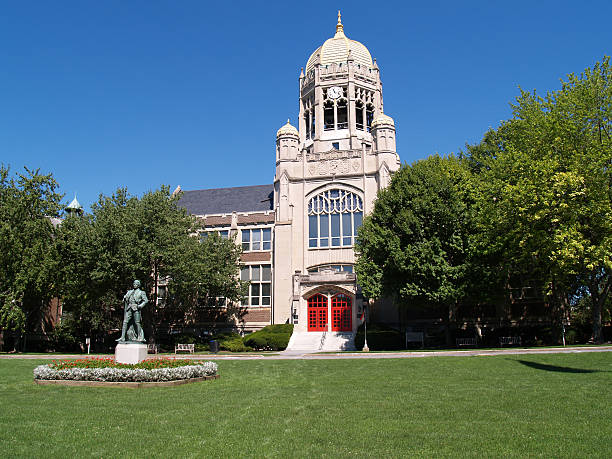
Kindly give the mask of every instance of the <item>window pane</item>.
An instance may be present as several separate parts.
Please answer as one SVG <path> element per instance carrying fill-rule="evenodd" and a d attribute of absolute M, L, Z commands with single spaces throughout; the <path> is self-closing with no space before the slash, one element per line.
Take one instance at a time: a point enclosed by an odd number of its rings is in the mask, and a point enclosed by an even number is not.
<path fill-rule="evenodd" d="M 264 228 L 263 231 L 263 241 L 271 241 L 271 228 Z"/>
<path fill-rule="evenodd" d="M 262 265 L 261 268 L 262 268 L 261 275 L 262 276 L 261 279 L 263 281 L 270 281 L 271 279 L 271 266 L 269 265 Z"/>
<path fill-rule="evenodd" d="M 243 267 L 241 267 L 241 273 L 240 277 L 242 281 L 245 281 L 250 280 L 249 277 L 249 267 L 247 266 Z"/>
<path fill-rule="evenodd" d="M 311 238 L 315 238 L 318 236 L 317 229 L 317 216 L 315 215 L 310 215 L 309 218 L 309 237 Z"/>
<path fill-rule="evenodd" d="M 340 214 L 332 214 L 331 217 L 331 224 L 332 242 L 332 246 L 339 246 L 340 244 Z"/>
<path fill-rule="evenodd" d="M 204 232 L 200 233 L 200 242 L 201 242 L 205 241 L 208 237 L 208 233 L 207 232 Z"/>
<path fill-rule="evenodd" d="M 262 245 L 262 250 L 270 250 L 271 248 L 271 244 L 268 240 L 268 242 L 263 242 Z"/>
<path fill-rule="evenodd" d="M 267 297 L 262 297 L 262 305 L 270 305 L 270 298 L 269 296 Z"/>
<path fill-rule="evenodd" d="M 260 250 L 261 246 L 260 242 L 261 238 L 261 230 L 257 229 L 253 230 L 251 230 L 251 242 L 252 250 Z"/>
<path fill-rule="evenodd" d="M 262 292 L 262 296 L 270 296 L 271 286 L 271 284 L 267 283 L 262 283 L 261 286 Z"/>
<path fill-rule="evenodd" d="M 259 304 L 259 297 L 252 297 L 251 300 L 251 305 L 256 306 L 260 305 Z"/>
<path fill-rule="evenodd" d="M 226 239 L 230 238 L 229 237 L 229 230 L 222 230 L 224 231 L 220 231 L 219 233 L 221 237 L 221 238 Z"/>
<path fill-rule="evenodd" d="M 250 230 L 242 230 L 242 242 L 249 242 L 250 240 Z"/>
<path fill-rule="evenodd" d="M 254 266 L 251 266 L 251 280 L 254 281 L 259 281 L 260 279 L 260 266 L 258 265 Z"/>
<path fill-rule="evenodd" d="M 343 267 L 343 271 L 350 273 L 353 273 L 353 266 L 351 265 L 344 265 Z"/>
<path fill-rule="evenodd" d="M 316 247 L 317 247 L 317 239 L 310 239 L 309 242 L 309 247 L 313 248 Z"/>
<path fill-rule="evenodd" d="M 354 215 L 354 232 L 355 236 L 357 234 L 357 230 L 362 224 L 362 212 L 356 212 L 352 215 Z"/>
<path fill-rule="evenodd" d="M 329 220 L 328 222 L 329 216 L 327 215 L 320 215 L 320 237 L 323 238 L 327 238 L 329 235 Z"/>
<path fill-rule="evenodd" d="M 342 216 L 342 232 L 343 236 L 350 236 L 352 235 L 351 222 L 351 214 L 349 213 L 343 213 Z"/>

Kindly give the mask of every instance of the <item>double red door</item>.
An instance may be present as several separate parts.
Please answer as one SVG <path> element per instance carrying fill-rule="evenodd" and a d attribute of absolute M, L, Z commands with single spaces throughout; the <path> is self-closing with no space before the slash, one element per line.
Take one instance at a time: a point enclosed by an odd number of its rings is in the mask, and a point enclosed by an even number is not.
<path fill-rule="evenodd" d="M 352 302 L 350 297 L 344 294 L 337 294 L 331 297 L 331 331 L 352 331 Z M 321 294 L 316 294 L 308 299 L 308 331 L 328 331 L 328 297 Z"/>
<path fill-rule="evenodd" d="M 316 294 L 308 299 L 308 331 L 327 331 L 327 318 L 328 304 L 327 297 L 320 294 Z"/>
<path fill-rule="evenodd" d="M 332 314 L 332 331 L 352 331 L 352 316 L 351 299 L 349 296 L 342 294 L 336 294 L 331 298 Z"/>

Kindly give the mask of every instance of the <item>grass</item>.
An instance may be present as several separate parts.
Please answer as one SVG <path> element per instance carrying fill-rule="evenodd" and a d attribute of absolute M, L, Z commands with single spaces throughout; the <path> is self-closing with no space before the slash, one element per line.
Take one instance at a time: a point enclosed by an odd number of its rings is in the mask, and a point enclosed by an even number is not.
<path fill-rule="evenodd" d="M 419 457 L 609 457 L 612 443 L 612 352 L 580 354 L 518 355 L 487 357 L 436 357 L 412 359 L 218 361 L 221 379 L 178 387 L 140 389 L 37 386 L 32 382 L 32 368 L 43 361 L 27 360 L 0 360 L 0 456 L 7 457 L 320 457 Z"/>

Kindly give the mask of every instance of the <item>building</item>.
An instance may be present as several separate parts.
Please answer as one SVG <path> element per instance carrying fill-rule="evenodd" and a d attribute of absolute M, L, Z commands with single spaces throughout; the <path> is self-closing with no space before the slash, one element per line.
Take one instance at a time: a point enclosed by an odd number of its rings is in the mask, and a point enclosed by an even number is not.
<path fill-rule="evenodd" d="M 352 347 L 354 335 L 362 319 L 362 303 L 353 269 L 355 262 L 354 246 L 357 229 L 362 223 L 363 215 L 372 211 L 377 192 L 389 184 L 391 175 L 401 166 L 396 149 L 394 120 L 384 113 L 382 84 L 378 65 L 364 45 L 346 37 L 339 13 L 335 34 L 311 54 L 299 77 L 299 120 L 297 129 L 288 122 L 276 132 L 276 170 L 273 185 L 186 191 L 178 203 L 202 219 L 204 233 L 217 230 L 224 238 L 234 234 L 243 248 L 241 278 L 251 282 L 249 293 L 243 304 L 246 312 L 238 324 L 247 332 L 269 324 L 295 323 L 294 332 L 288 347 L 296 349 L 347 349 Z"/>

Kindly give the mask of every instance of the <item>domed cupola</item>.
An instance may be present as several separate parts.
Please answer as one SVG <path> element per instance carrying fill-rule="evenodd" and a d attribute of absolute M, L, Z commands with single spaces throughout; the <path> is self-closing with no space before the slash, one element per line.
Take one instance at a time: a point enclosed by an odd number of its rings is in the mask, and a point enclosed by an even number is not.
<path fill-rule="evenodd" d="M 373 119 L 371 127 L 374 129 L 379 128 L 385 126 L 385 127 L 389 127 L 393 129 L 395 129 L 394 120 L 389 116 L 381 112 Z"/>
<path fill-rule="evenodd" d="M 299 138 L 299 135 L 298 131 L 295 127 L 290 124 L 290 120 L 288 119 L 286 124 L 281 127 L 277 132 L 277 139 L 278 139 L 282 137 L 288 137 L 286 136 Z"/>
<path fill-rule="evenodd" d="M 377 151 L 384 152 L 396 152 L 395 129 L 394 120 L 389 116 L 381 112 L 374 117 L 371 126 L 371 131 L 375 145 Z"/>
<path fill-rule="evenodd" d="M 297 154 L 299 142 L 299 134 L 297 129 L 290 124 L 290 120 L 288 119 L 286 124 L 281 127 L 277 132 L 277 140 L 276 138 L 277 152 L 276 157 L 277 161 L 282 160 L 293 160 L 297 158 Z"/>
<path fill-rule="evenodd" d="M 338 12 L 338 22 L 336 26 L 336 32 L 333 38 L 326 40 L 323 45 L 316 49 L 309 58 L 306 67 L 306 72 L 312 70 L 316 64 L 324 66 L 334 63 L 347 63 L 349 55 L 356 65 L 361 65 L 372 69 L 373 65 L 372 58 L 367 48 L 361 43 L 357 41 L 349 39 L 344 33 L 340 12 Z"/>

